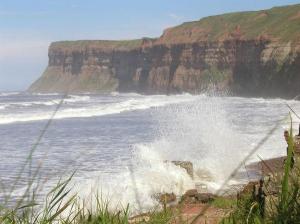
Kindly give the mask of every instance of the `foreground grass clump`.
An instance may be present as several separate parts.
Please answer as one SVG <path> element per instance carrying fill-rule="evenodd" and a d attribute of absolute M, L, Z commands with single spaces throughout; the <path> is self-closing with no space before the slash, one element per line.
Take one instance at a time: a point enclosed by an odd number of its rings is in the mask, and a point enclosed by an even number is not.
<path fill-rule="evenodd" d="M 236 208 L 236 199 L 231 197 L 216 197 L 211 203 L 211 205 L 217 208 L 225 209 L 229 209 Z"/>
<path fill-rule="evenodd" d="M 72 177 L 71 177 L 65 181 L 59 183 L 47 194 L 44 205 L 38 204 L 35 200 L 34 195 L 23 195 L 23 197 L 16 201 L 15 206 L 0 205 L 0 224 L 41 224 L 60 223 L 64 224 L 79 223 L 85 224 L 99 223 L 124 224 L 128 223 L 129 205 L 125 209 L 113 211 L 109 210 L 109 202 L 101 197 L 95 196 L 97 203 L 94 210 L 85 208 L 85 204 L 80 202 L 80 201 L 76 194 L 71 194 L 71 190 L 68 186 Z"/>
<path fill-rule="evenodd" d="M 98 201 L 96 210 L 92 213 L 91 210 L 85 210 L 79 209 L 78 213 L 76 214 L 76 218 L 70 219 L 71 218 L 61 220 L 62 223 L 73 223 L 92 224 L 103 223 L 122 224 L 126 224 L 128 223 L 129 215 L 129 206 L 128 206 L 124 209 L 120 210 L 116 210 L 113 212 L 109 210 L 108 206 L 108 202 L 102 202 Z"/>
<path fill-rule="evenodd" d="M 222 224 L 240 224 L 244 223 L 251 224 L 256 224 L 275 223 L 281 224 L 300 223 L 300 160 L 299 155 L 295 156 L 296 161 L 294 165 L 292 165 L 292 159 L 294 152 L 294 145 L 292 127 L 291 123 L 290 134 L 288 141 L 288 154 L 284 166 L 283 173 L 272 173 L 271 178 L 265 186 L 266 196 L 265 205 L 262 210 L 261 204 L 254 198 L 253 194 L 249 193 L 242 196 L 233 212 L 227 217 L 222 220 Z"/>
<path fill-rule="evenodd" d="M 121 208 L 110 209 L 110 201 L 98 195 L 94 195 L 96 204 L 94 204 L 93 208 L 89 208 L 84 201 L 79 199 L 76 194 L 72 194 L 69 185 L 72 177 L 67 180 L 59 183 L 47 194 L 44 205 L 38 204 L 34 199 L 33 194 L 28 201 L 28 195 L 23 197 L 16 202 L 15 206 L 0 205 L 0 224 L 53 224 L 51 223 L 59 224 L 120 224 L 137 223 L 162 224 L 169 223 L 174 217 L 173 211 L 168 208 L 147 213 L 146 218 L 138 218 L 135 220 L 129 218 L 129 204 L 125 208 Z"/>

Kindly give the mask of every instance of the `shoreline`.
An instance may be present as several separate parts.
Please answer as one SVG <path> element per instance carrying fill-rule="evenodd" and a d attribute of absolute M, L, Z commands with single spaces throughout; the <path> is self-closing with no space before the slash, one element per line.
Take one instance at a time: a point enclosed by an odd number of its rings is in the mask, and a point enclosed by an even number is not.
<path fill-rule="evenodd" d="M 172 193 L 161 194 L 159 200 L 163 209 L 170 208 L 174 213 L 179 211 L 177 219 L 183 219 L 188 224 L 192 223 L 193 219 L 205 210 L 205 214 L 197 220 L 196 224 L 204 223 L 217 224 L 230 213 L 233 209 L 230 204 L 236 202 L 238 199 L 238 195 L 242 194 L 246 194 L 252 191 L 252 188 L 259 183 L 259 176 L 265 177 L 283 171 L 284 162 L 287 156 L 283 156 L 281 157 L 276 157 L 261 161 L 255 162 L 246 165 L 247 172 L 257 176 L 257 179 L 249 179 L 245 184 L 241 184 L 238 186 L 233 185 L 229 186 L 230 194 L 219 195 L 215 195 L 208 192 L 200 192 L 196 189 L 191 189 L 187 191 L 181 196 L 179 200 L 176 200 L 177 196 Z M 129 218 L 129 223 L 132 224 L 138 223 L 149 220 L 151 215 L 149 210 L 149 213 L 144 213 L 133 216 Z M 219 204 L 218 200 L 226 204 L 227 200 L 228 205 Z"/>

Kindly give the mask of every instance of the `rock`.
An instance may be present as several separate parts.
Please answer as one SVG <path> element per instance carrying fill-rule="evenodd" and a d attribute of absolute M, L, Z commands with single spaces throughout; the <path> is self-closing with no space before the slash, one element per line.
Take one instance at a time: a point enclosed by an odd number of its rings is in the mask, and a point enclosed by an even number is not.
<path fill-rule="evenodd" d="M 197 189 L 191 189 L 187 191 L 186 191 L 184 195 L 182 196 L 185 197 L 195 197 L 199 194 L 198 193 Z"/>
<path fill-rule="evenodd" d="M 197 193 L 199 192 L 195 189 L 190 189 L 183 195 L 181 199 L 181 203 L 189 204 L 192 203 L 208 203 L 214 200 L 215 196 L 213 194 L 209 193 Z"/>
<path fill-rule="evenodd" d="M 240 193 L 240 195 L 251 194 L 252 194 L 254 188 L 259 185 L 259 181 L 251 181 L 249 182 L 245 185 Z"/>
<path fill-rule="evenodd" d="M 257 195 L 258 192 L 257 192 L 259 184 L 259 181 L 251 181 L 247 183 L 242 189 L 242 190 L 237 193 L 237 198 L 238 200 L 241 199 L 245 197 L 250 197 L 248 196 L 254 197 L 252 196 Z"/>
<path fill-rule="evenodd" d="M 199 193 L 197 196 L 197 201 L 198 201 L 202 203 L 208 203 L 214 200 L 215 196 L 213 194 L 209 193 Z"/>
<path fill-rule="evenodd" d="M 193 164 L 191 162 L 187 161 L 172 161 L 173 164 L 182 168 L 186 170 L 187 174 L 193 179 Z"/>
<path fill-rule="evenodd" d="M 197 197 L 198 193 L 196 189 L 191 189 L 193 190 L 188 190 L 181 198 L 180 203 L 189 204 L 193 204 L 198 202 Z"/>

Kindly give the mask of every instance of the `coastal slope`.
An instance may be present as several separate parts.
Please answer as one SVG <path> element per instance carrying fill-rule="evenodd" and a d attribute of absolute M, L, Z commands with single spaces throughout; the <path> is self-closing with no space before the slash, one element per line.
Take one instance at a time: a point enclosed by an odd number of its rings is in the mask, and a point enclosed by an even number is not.
<path fill-rule="evenodd" d="M 122 92 L 159 93 L 173 93 L 184 92 L 197 93 L 209 90 L 229 91 L 234 94 L 244 96 L 294 97 L 300 94 L 300 4 L 259 11 L 232 13 L 204 18 L 198 21 L 190 22 L 165 30 L 159 38 L 145 38 L 137 40 L 113 41 L 87 40 L 53 42 L 49 48 L 49 64 L 42 76 L 28 89 L 33 92 L 105 92 L 118 91 Z"/>

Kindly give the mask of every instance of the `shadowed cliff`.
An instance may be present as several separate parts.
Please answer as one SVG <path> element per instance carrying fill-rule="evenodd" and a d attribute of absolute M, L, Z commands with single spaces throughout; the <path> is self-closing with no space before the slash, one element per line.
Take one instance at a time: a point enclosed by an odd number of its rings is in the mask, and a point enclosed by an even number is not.
<path fill-rule="evenodd" d="M 31 85 L 29 90 L 36 92 L 109 92 L 113 91 L 151 93 L 169 93 L 186 92 L 197 93 L 211 88 L 222 91 L 228 90 L 237 95 L 256 96 L 268 96 L 293 97 L 300 94 L 300 4 L 282 7 L 277 7 L 267 10 L 252 12 L 231 13 L 217 16 L 206 17 L 198 21 L 187 23 L 165 30 L 162 36 L 156 39 L 145 38 L 140 40 L 106 41 L 91 40 L 87 41 L 65 41 L 52 43 L 49 48 L 49 64 L 41 78 Z"/>

